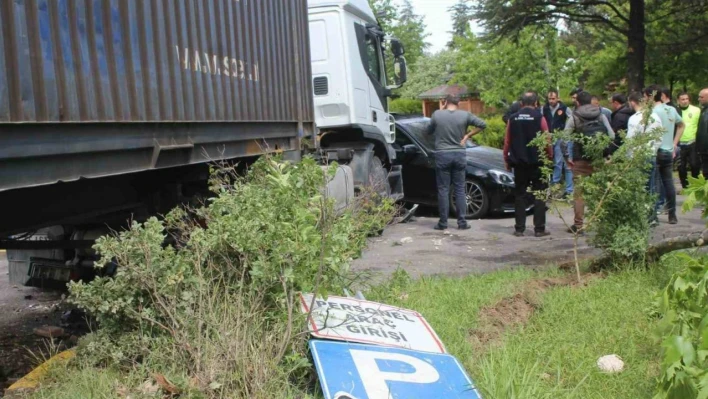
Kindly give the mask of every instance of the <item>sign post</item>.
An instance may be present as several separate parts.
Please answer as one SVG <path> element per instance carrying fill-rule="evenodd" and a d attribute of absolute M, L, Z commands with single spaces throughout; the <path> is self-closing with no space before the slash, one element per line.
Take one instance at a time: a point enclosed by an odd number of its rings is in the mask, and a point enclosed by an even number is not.
<path fill-rule="evenodd" d="M 437 335 L 423 317 L 417 312 L 369 301 L 343 297 L 331 296 L 326 300 L 318 298 L 314 301 L 314 305 L 309 323 L 309 328 L 312 335 L 317 338 L 377 345 L 437 353 L 446 353 L 446 349 Z M 305 313 L 309 313 L 313 298 L 313 294 L 302 294 L 300 298 L 301 302 L 301 310 Z"/>

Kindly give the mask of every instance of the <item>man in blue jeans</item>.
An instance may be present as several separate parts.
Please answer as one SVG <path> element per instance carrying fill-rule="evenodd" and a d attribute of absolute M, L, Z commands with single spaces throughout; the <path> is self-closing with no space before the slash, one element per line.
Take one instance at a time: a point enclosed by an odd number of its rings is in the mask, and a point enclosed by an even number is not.
<path fill-rule="evenodd" d="M 569 108 L 559 100 L 559 93 L 555 90 L 550 90 L 547 94 L 547 103 L 543 108 L 542 112 L 545 119 L 551 132 L 562 132 L 565 128 L 566 122 L 569 115 Z M 565 176 L 565 189 L 564 196 L 570 196 L 573 192 L 573 175 L 571 170 L 566 164 L 561 146 L 563 140 L 557 139 L 554 145 L 554 167 L 551 185 L 559 184 L 563 175 Z"/>
<path fill-rule="evenodd" d="M 465 173 L 467 164 L 466 157 L 466 141 L 486 128 L 486 123 L 469 112 L 458 109 L 459 97 L 448 95 L 444 102 L 444 108 L 433 113 L 428 129 L 428 134 L 434 135 L 435 141 L 435 152 L 436 174 L 438 197 L 438 205 L 440 218 L 435 230 L 444 230 L 448 228 L 449 203 L 450 199 L 449 191 L 451 182 L 454 186 L 457 212 L 457 221 L 459 229 L 465 230 L 470 228 L 465 217 L 467 206 L 465 188 Z M 471 126 L 475 128 L 468 133 L 468 128 Z"/>
<path fill-rule="evenodd" d="M 661 186 L 665 191 L 670 224 L 677 224 L 676 199 L 676 191 L 673 178 L 673 167 L 674 159 L 677 155 L 678 145 L 685 129 L 685 124 L 675 108 L 665 103 L 667 97 L 666 90 L 658 86 L 654 85 L 649 87 L 644 90 L 644 94 L 647 100 L 653 100 L 655 103 L 653 110 L 660 120 L 664 131 L 656 158 L 659 175 L 661 182 Z"/>

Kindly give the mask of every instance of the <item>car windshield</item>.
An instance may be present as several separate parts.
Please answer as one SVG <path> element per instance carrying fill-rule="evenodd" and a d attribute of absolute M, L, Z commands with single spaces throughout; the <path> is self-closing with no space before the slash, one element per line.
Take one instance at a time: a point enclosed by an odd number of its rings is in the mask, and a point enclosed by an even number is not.
<path fill-rule="evenodd" d="M 435 143 L 434 136 L 427 134 L 427 128 L 430 122 L 426 121 L 408 123 L 404 125 L 406 129 L 411 135 L 415 139 L 425 147 L 424 150 L 431 151 L 435 149 Z"/>

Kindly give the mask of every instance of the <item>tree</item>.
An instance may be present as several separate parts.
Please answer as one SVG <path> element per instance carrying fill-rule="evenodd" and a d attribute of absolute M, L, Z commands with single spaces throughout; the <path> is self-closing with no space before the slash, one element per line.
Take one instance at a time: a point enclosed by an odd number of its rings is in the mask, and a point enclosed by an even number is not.
<path fill-rule="evenodd" d="M 435 87 L 445 84 L 450 80 L 452 71 L 457 61 L 457 56 L 455 52 L 447 50 L 448 51 L 442 51 L 434 55 L 425 55 L 419 58 L 411 67 L 412 72 L 409 77 L 408 81 L 401 90 L 400 95 L 405 98 L 415 99 L 422 93 Z"/>
<path fill-rule="evenodd" d="M 389 31 L 398 17 L 398 11 L 394 4 L 393 4 L 392 0 L 368 0 L 370 6 L 376 16 L 379 23 L 384 31 Z"/>
<path fill-rule="evenodd" d="M 460 41 L 459 59 L 456 68 L 454 80 L 480 92 L 483 100 L 489 105 L 501 105 L 512 101 L 525 91 L 531 89 L 543 94 L 549 89 L 554 88 L 566 92 L 576 85 L 581 72 L 580 65 L 576 62 L 577 56 L 574 47 L 561 45 L 556 31 L 550 28 L 540 29 L 527 28 L 521 32 L 517 42 L 505 38 L 495 43 L 483 42 L 468 31 L 468 38 Z"/>
<path fill-rule="evenodd" d="M 404 44 L 406 61 L 411 65 L 415 65 L 417 61 L 424 53 L 429 46 L 425 39 L 430 35 L 425 32 L 426 27 L 423 17 L 415 13 L 414 7 L 409 0 L 404 0 L 400 8 L 394 5 L 392 0 L 369 0 L 369 3 L 377 17 L 380 25 L 385 32 L 400 40 Z M 393 57 L 390 52 L 386 52 L 386 61 L 387 77 L 393 77 Z M 410 73 L 414 72 L 412 67 Z"/>
<path fill-rule="evenodd" d="M 406 59 L 411 65 L 415 65 L 418 59 L 422 56 L 429 45 L 426 40 L 429 34 L 425 32 L 426 28 L 423 16 L 416 14 L 410 0 L 404 0 L 402 5 L 398 11 L 398 21 L 391 31 L 392 35 L 400 40 L 404 44 L 406 52 L 405 55 Z"/>
<path fill-rule="evenodd" d="M 628 89 L 634 91 L 644 88 L 647 47 L 647 36 L 646 27 L 648 23 L 660 21 L 670 15 L 686 17 L 673 19 L 683 26 L 689 26 L 687 21 L 696 19 L 695 15 L 705 15 L 703 2 L 699 0 L 671 0 L 656 9 L 665 10 L 647 18 L 647 0 L 514 0 L 501 2 L 497 0 L 481 0 L 474 8 L 474 16 L 480 20 L 492 39 L 515 37 L 527 26 L 549 25 L 555 26 L 560 22 L 569 23 L 592 24 L 611 31 L 623 38 L 628 46 L 626 50 Z M 695 37 L 685 41 L 686 45 L 700 43 Z M 705 28 L 699 28 L 704 30 L 697 36 L 706 37 Z M 650 12 L 655 9 L 653 0 L 650 5 Z"/>
<path fill-rule="evenodd" d="M 452 14 L 453 30 L 449 33 L 452 33 L 452 39 L 448 44 L 448 48 L 452 49 L 456 48 L 456 43 L 457 39 L 465 38 L 469 30 L 469 24 L 472 17 L 472 13 L 473 9 L 467 0 L 459 0 L 456 4 L 447 10 Z"/>

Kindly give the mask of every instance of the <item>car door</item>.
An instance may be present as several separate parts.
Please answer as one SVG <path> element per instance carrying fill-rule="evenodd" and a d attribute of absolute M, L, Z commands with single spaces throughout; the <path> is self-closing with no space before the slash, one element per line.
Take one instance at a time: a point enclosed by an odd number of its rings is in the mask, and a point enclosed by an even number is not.
<path fill-rule="evenodd" d="M 422 203 L 426 203 L 430 204 L 435 202 L 436 194 L 435 169 L 434 160 L 426 150 L 410 137 L 409 132 L 398 127 L 394 147 L 397 153 L 397 158 L 402 166 L 403 182 L 405 199 L 410 202 Z M 415 148 L 415 154 L 405 150 L 408 148 Z"/>

